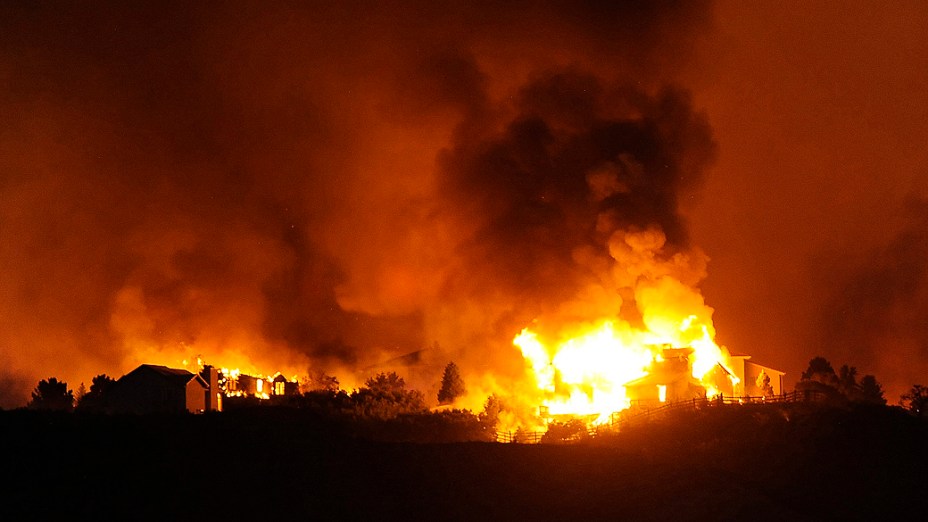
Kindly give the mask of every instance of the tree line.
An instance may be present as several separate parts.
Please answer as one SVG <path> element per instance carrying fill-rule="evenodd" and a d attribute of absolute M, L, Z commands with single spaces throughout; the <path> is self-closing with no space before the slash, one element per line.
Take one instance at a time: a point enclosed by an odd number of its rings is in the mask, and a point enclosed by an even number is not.
<path fill-rule="evenodd" d="M 308 390 L 295 395 L 273 396 L 268 401 L 251 398 L 227 397 L 224 401 L 225 411 L 243 411 L 271 406 L 302 411 L 355 432 L 360 430 L 369 436 L 394 434 L 394 438 L 410 440 L 427 433 L 438 440 L 495 440 L 501 403 L 495 396 L 488 398 L 484 410 L 478 413 L 463 409 L 443 408 L 433 411 L 428 407 L 425 395 L 421 391 L 408 388 L 404 379 L 394 372 L 382 372 L 368 378 L 363 386 L 351 392 L 341 389 L 336 378 L 320 374 L 308 380 Z M 68 388 L 68 384 L 53 377 L 39 381 L 26 408 L 33 410 L 103 414 L 112 412 L 110 407 L 117 381 L 104 373 L 94 377 L 88 391 L 81 383 L 77 393 Z M 466 393 L 466 387 L 458 366 L 450 361 L 444 368 L 437 397 L 440 406 L 450 406 Z"/>
<path fill-rule="evenodd" d="M 323 384 L 316 388 L 293 397 L 287 397 L 280 400 L 288 405 L 358 419 L 390 420 L 405 415 L 421 414 L 428 411 L 425 398 L 421 391 L 407 388 L 404 379 L 394 372 L 383 372 L 369 378 L 362 387 L 350 393 L 339 388 L 337 379 L 329 377 L 317 381 Z M 796 391 L 816 391 L 834 400 L 886 405 L 883 388 L 874 375 L 869 374 L 860 376 L 856 367 L 844 364 L 836 371 L 829 360 L 821 356 L 813 357 L 796 385 Z M 54 377 L 39 381 L 26 408 L 35 410 L 105 412 L 116 380 L 104 373 L 94 377 L 88 391 L 82 383 L 76 394 L 63 382 Z M 466 387 L 456 364 L 452 360 L 444 369 L 437 398 L 439 405 L 452 405 L 455 400 L 466 393 Z M 928 417 L 928 385 L 916 384 L 900 397 L 898 404 L 915 416 Z M 498 397 L 489 397 L 483 412 L 474 417 L 484 425 L 491 421 L 495 425 L 500 403 Z M 448 416 L 465 414 L 449 410 Z"/>
<path fill-rule="evenodd" d="M 883 405 L 887 404 L 882 386 L 872 374 L 863 375 L 858 381 L 858 369 L 845 363 L 836 371 L 830 362 L 822 356 L 812 358 L 796 386 L 796 391 L 806 391 L 811 390 L 824 393 L 829 399 L 857 403 L 865 403 Z M 899 397 L 898 405 L 913 415 L 920 417 L 928 417 L 928 385 L 916 384 Z"/>

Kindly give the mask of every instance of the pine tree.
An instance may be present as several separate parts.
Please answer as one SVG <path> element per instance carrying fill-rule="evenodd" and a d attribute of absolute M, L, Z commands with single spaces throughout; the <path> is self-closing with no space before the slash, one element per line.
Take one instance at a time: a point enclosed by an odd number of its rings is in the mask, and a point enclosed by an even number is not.
<path fill-rule="evenodd" d="M 457 366 L 454 362 L 449 362 L 445 368 L 442 379 L 441 387 L 438 394 L 438 400 L 440 404 L 449 404 L 459 397 L 466 393 L 465 385 Z"/>
<path fill-rule="evenodd" d="M 882 387 L 873 375 L 866 375 L 860 380 L 861 396 L 861 400 L 864 402 L 885 405 L 886 401 Z"/>

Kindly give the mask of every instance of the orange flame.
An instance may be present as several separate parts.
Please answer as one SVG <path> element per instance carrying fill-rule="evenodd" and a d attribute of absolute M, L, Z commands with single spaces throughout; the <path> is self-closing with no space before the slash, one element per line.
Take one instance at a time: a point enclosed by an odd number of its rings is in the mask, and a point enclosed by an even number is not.
<path fill-rule="evenodd" d="M 539 391 L 543 398 L 541 403 L 551 415 L 596 415 L 599 422 L 607 418 L 609 414 L 629 408 L 635 396 L 629 394 L 628 385 L 653 373 L 657 363 L 663 362 L 663 351 L 667 348 L 689 348 L 693 351 L 688 357 L 691 368 L 690 378 L 704 388 L 706 396 L 719 395 L 714 369 L 721 368 L 732 383 L 734 378 L 729 368 L 727 351 L 715 343 L 710 333 L 710 326 L 699 322 L 696 316 L 690 315 L 679 324 L 675 335 L 663 336 L 633 328 L 626 322 L 619 320 L 602 320 L 572 336 L 553 342 L 542 341 L 538 333 L 526 328 L 512 341 L 520 349 Z M 667 393 L 667 383 L 656 382 L 657 392 L 663 400 Z"/>
<path fill-rule="evenodd" d="M 669 255 L 664 252 L 666 238 L 658 228 L 641 231 L 616 231 L 608 243 L 614 264 L 609 276 L 602 278 L 603 284 L 585 290 L 575 302 L 566 303 L 559 313 L 538 322 L 545 328 L 526 328 L 512 340 L 526 362 L 526 371 L 538 394 L 537 403 L 551 415 L 596 415 L 596 422 L 604 422 L 611 414 L 628 408 L 635 402 L 674 400 L 699 397 L 712 397 L 724 392 L 731 393 L 738 381 L 731 369 L 728 350 L 715 343 L 715 331 L 711 319 L 714 310 L 707 306 L 695 285 L 704 277 L 706 258 L 699 250 Z"/>

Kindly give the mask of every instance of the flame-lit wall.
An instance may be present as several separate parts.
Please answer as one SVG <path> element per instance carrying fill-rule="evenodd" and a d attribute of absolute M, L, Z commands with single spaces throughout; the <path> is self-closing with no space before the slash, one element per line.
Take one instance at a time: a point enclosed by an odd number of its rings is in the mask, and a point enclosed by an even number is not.
<path fill-rule="evenodd" d="M 764 391 L 758 384 L 759 378 L 763 372 L 769 379 L 769 384 L 774 395 L 779 395 L 785 392 L 784 383 L 785 373 L 759 364 L 749 360 L 745 361 L 743 382 L 745 383 L 745 395 L 752 396 L 764 396 Z"/>
<path fill-rule="evenodd" d="M 758 384 L 758 378 L 763 371 L 769 377 L 773 395 L 782 395 L 785 391 L 785 372 L 761 365 L 751 360 L 751 355 L 738 354 L 731 357 L 731 367 L 738 380 L 731 395 L 736 396 L 764 397 L 764 391 Z"/>
<path fill-rule="evenodd" d="M 198 378 L 194 378 L 189 381 L 185 387 L 185 397 L 186 395 L 185 406 L 187 411 L 193 413 L 202 413 L 207 411 L 207 396 L 209 393 L 209 389 L 202 380 Z"/>

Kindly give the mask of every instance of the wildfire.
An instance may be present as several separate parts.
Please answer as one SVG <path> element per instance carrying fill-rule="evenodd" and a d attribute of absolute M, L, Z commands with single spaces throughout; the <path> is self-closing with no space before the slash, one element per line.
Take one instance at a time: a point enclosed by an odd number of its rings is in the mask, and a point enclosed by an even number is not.
<path fill-rule="evenodd" d="M 711 325 L 703 322 L 694 314 L 676 322 L 676 327 L 662 332 L 637 329 L 621 319 L 601 320 L 561 339 L 543 341 L 538 333 L 526 327 L 512 342 L 521 349 L 522 354 L 542 396 L 542 404 L 550 415 L 594 415 L 597 423 L 605 421 L 611 413 L 629 408 L 634 401 L 654 400 L 660 402 L 671 399 L 718 395 L 726 379 L 731 386 L 737 382 L 728 366 L 728 352 L 713 341 Z"/>
<path fill-rule="evenodd" d="M 732 371 L 729 352 L 714 341 L 715 331 L 711 320 L 714 310 L 707 306 L 697 286 L 705 276 L 707 257 L 697 248 L 683 250 L 668 246 L 666 236 L 657 226 L 640 230 L 614 230 L 607 243 L 610 259 L 580 252 L 575 257 L 594 268 L 600 282 L 582 290 L 576 297 L 516 336 L 513 341 L 525 360 L 529 379 L 534 380 L 538 394 L 537 401 L 548 415 L 590 416 L 596 424 L 606 421 L 612 413 L 624 410 L 634 405 L 733 394 L 738 379 Z"/>

